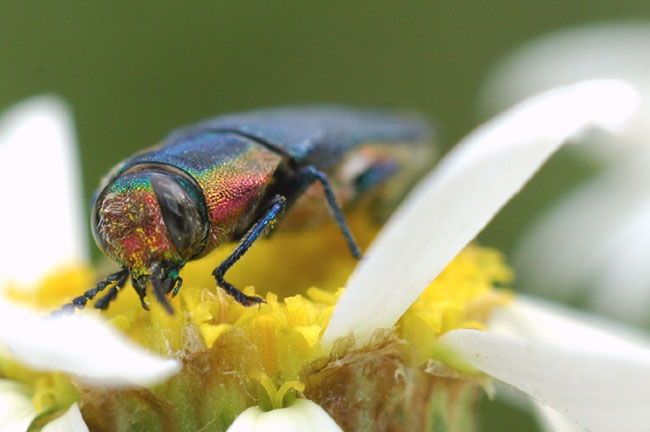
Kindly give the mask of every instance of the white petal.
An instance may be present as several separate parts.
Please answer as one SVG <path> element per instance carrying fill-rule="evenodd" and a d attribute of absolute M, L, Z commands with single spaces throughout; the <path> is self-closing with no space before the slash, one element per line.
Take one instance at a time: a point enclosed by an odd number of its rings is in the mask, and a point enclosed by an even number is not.
<path fill-rule="evenodd" d="M 556 409 L 577 421 L 594 432 L 603 431 L 624 430 L 628 432 L 645 431 L 650 423 L 650 410 L 646 409 L 650 397 L 650 358 L 634 358 L 614 353 L 607 355 L 568 349 L 520 338 L 482 331 L 470 330 L 453 330 L 442 338 L 447 347 L 459 354 L 472 366 L 527 393 L 539 401 Z"/>
<path fill-rule="evenodd" d="M 650 348 L 650 341 L 647 335 L 643 332 L 600 317 L 539 299 L 522 295 L 518 295 L 508 306 L 500 308 L 494 310 L 488 324 L 489 331 L 510 335 L 521 336 L 531 339 L 544 341 L 570 349 L 606 353 L 614 351 L 634 357 L 646 355 Z"/>
<path fill-rule="evenodd" d="M 68 107 L 55 97 L 38 97 L 19 104 L 0 117 L 0 183 L 2 187 L 3 212 L 0 233 L 2 244 L 0 251 L 0 284 L 10 279 L 26 284 L 32 283 L 45 272 L 61 264 L 85 260 L 87 256 L 86 223 L 81 205 L 81 184 L 77 158 L 76 139 L 72 117 Z"/>
<path fill-rule="evenodd" d="M 84 381 L 105 386 L 119 386 L 148 385 L 166 378 L 176 373 L 182 367 L 177 360 L 161 358 L 141 348 L 103 322 L 80 315 L 51 318 L 43 318 L 26 309 L 22 309 L 0 300 L 0 315 L 4 323 L 0 327 L 0 340 L 19 361 L 35 370 L 63 371 L 77 376 Z"/>
<path fill-rule="evenodd" d="M 560 413 L 556 410 L 540 403 L 532 399 L 522 392 L 500 381 L 495 381 L 492 386 L 494 393 L 497 399 L 521 411 L 532 411 L 539 427 L 544 432 L 588 432 L 584 428 L 580 426 L 573 420 Z"/>
<path fill-rule="evenodd" d="M 637 22 L 594 25 L 558 31 L 538 38 L 522 46 L 498 64 L 485 86 L 484 103 L 486 113 L 496 112 L 534 94 L 556 87 L 588 79 L 603 78 L 616 78 L 623 79 L 633 84 L 646 95 L 650 94 L 650 25 Z M 647 120 L 650 115 L 650 100 L 646 100 L 625 135 L 624 139 L 617 142 L 617 146 L 605 145 L 582 146 L 583 151 L 598 152 L 597 156 L 605 160 L 618 157 L 621 153 L 621 146 L 633 148 L 646 144 L 650 132 L 650 124 Z"/>
<path fill-rule="evenodd" d="M 42 428 L 41 432 L 88 432 L 89 430 L 82 417 L 79 408 L 75 402 L 68 410 L 65 414 L 47 424 Z"/>
<path fill-rule="evenodd" d="M 591 300 L 592 308 L 598 311 L 605 312 L 621 319 L 635 321 L 639 323 L 648 323 L 650 318 L 650 266 L 648 266 L 648 257 L 650 257 L 650 200 L 636 212 L 623 220 L 619 226 L 610 227 L 611 232 L 603 249 L 603 255 L 607 255 L 611 259 L 603 260 L 603 264 L 594 273 L 593 282 L 594 294 Z"/>
<path fill-rule="evenodd" d="M 650 310 L 650 268 L 647 264 L 647 258 L 650 254 L 650 177 L 647 172 L 650 165 L 650 153 L 637 152 L 633 158 L 618 165 L 591 182 L 571 193 L 523 235 L 515 250 L 513 262 L 520 287 L 562 299 L 570 299 L 578 297 L 594 298 L 598 310 L 623 319 L 647 322 Z M 575 291 L 581 288 L 588 290 L 587 294 Z"/>
<path fill-rule="evenodd" d="M 536 416 L 543 431 L 548 432 L 588 432 L 586 429 L 580 426 L 574 421 L 568 418 L 568 417 L 549 407 L 533 401 Z"/>
<path fill-rule="evenodd" d="M 9 432 L 25 432 L 37 414 L 31 398 L 27 396 L 19 384 L 10 380 L 0 379 L 0 431 Z"/>
<path fill-rule="evenodd" d="M 306 431 L 315 432 L 341 432 L 341 429 L 325 410 L 313 402 L 305 399 L 298 399 L 289 407 L 265 412 L 256 407 L 249 408 L 239 415 L 228 429 L 228 432 L 300 432 Z"/>
<path fill-rule="evenodd" d="M 346 290 L 340 299 L 324 336 L 325 344 L 353 332 L 362 343 L 376 328 L 391 327 L 420 293 L 464 246 L 475 237 L 503 205 L 516 193 L 563 142 L 593 125 L 609 129 L 618 129 L 638 105 L 639 96 L 631 87 L 621 81 L 603 80 L 586 82 L 548 92 L 522 103 L 482 126 L 462 141 L 414 190 L 385 226 L 348 282 Z"/>
<path fill-rule="evenodd" d="M 593 431 L 645 431 L 650 423 L 650 411 L 646 408 L 650 397 L 650 350 L 642 348 L 648 345 L 647 340 L 603 322 L 583 315 L 574 320 L 561 310 L 548 309 L 530 300 L 522 300 L 515 303 L 495 319 L 499 331 L 507 330 L 510 335 L 489 331 L 459 330 L 451 331 L 440 339 L 441 344 L 461 356 L 462 360 L 474 367 L 527 393 L 538 401 L 555 409 Z M 621 334 L 632 335 L 629 339 L 620 337 Z"/>

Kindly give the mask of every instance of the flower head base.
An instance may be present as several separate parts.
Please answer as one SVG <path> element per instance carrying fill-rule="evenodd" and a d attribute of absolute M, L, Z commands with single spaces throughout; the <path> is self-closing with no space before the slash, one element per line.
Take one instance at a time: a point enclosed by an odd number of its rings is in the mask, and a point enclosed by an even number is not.
<path fill-rule="evenodd" d="M 176 424 L 183 430 L 195 430 L 208 425 L 215 430 L 224 430 L 246 408 L 253 406 L 268 410 L 289 406 L 298 397 L 305 397 L 321 405 L 345 429 L 359 429 L 378 423 L 404 430 L 422 427 L 434 417 L 439 421 L 452 422 L 450 391 L 466 396 L 453 400 L 456 408 L 466 405 L 477 387 L 471 380 L 435 376 L 426 369 L 435 355 L 435 340 L 440 335 L 454 328 L 481 328 L 492 307 L 507 301 L 508 296 L 494 288 L 509 283 L 511 275 L 499 253 L 471 245 L 430 285 L 392 331 L 379 331 L 368 346 L 358 349 L 350 340 L 340 339 L 331 349 L 322 343 L 322 337 L 341 291 L 338 286 L 354 263 L 337 250 L 312 255 L 311 268 L 322 277 L 311 277 L 326 289 L 311 287 L 304 292 L 281 299 L 270 291 L 264 296 L 267 303 L 256 307 L 243 307 L 216 288 L 210 272 L 219 257 L 211 256 L 186 266 L 183 274 L 185 282 L 178 296 L 171 300 L 176 312 L 171 316 L 155 301 L 150 302 L 150 312 L 144 311 L 135 292 L 127 286 L 104 315 L 130 338 L 160 354 L 181 359 L 184 365 L 182 371 L 168 381 L 150 389 L 108 390 L 87 386 L 71 378 L 81 391 L 69 401 L 78 400 L 85 420 L 91 426 L 116 430 L 122 424 L 139 425 L 149 430 L 158 430 L 166 424 Z M 326 226 L 308 233 L 280 232 L 235 267 L 233 277 L 277 272 L 278 256 L 293 253 L 290 249 L 313 248 L 329 243 L 336 226 Z M 43 281 L 32 299 L 41 305 L 65 302 L 72 289 L 83 290 L 88 281 L 86 270 L 78 269 L 58 273 Z M 45 374 L 52 386 L 35 386 L 34 374 L 17 372 L 5 360 L 2 375 L 31 385 L 35 392 L 59 392 L 54 374 Z M 57 295 L 51 291 L 54 284 L 65 288 Z M 269 276 L 265 285 L 273 287 L 275 280 Z M 291 283 L 290 275 L 284 274 L 283 283 Z M 63 402 L 58 402 L 56 409 L 68 408 Z M 246 294 L 253 294 L 253 287 L 247 287 Z"/>

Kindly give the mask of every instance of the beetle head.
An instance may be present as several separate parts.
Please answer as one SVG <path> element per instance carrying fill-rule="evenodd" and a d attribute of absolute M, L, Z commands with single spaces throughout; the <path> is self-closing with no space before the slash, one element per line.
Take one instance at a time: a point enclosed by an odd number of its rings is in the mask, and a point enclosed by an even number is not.
<path fill-rule="evenodd" d="M 145 274 L 152 275 L 154 269 L 162 263 L 180 267 L 188 260 L 200 253 L 208 240 L 209 226 L 205 201 L 200 189 L 190 176 L 178 168 L 162 164 L 140 164 L 130 168 L 119 175 L 102 189 L 93 204 L 91 223 L 95 240 L 107 256 L 131 270 L 135 277 Z"/>

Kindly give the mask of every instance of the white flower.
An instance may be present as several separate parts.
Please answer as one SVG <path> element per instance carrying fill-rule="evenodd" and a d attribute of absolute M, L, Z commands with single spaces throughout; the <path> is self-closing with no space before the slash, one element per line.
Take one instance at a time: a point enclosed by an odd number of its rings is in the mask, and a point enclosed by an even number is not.
<path fill-rule="evenodd" d="M 0 118 L 0 181 L 4 203 L 0 231 L 3 246 L 0 250 L 0 287 L 9 279 L 28 285 L 56 266 L 84 260 L 87 255 L 86 223 L 82 206 L 80 180 L 75 144 L 76 140 L 73 121 L 66 106 L 53 97 L 40 97 L 15 106 Z M 25 234 L 34 231 L 33 238 L 26 239 Z"/>
<path fill-rule="evenodd" d="M 603 80 L 586 82 L 553 90 L 523 102 L 479 128 L 458 145 L 420 184 L 386 225 L 349 281 L 331 320 L 325 336 L 330 341 L 352 332 L 362 341 L 377 327 L 391 327 L 422 290 L 479 231 L 560 145 L 594 125 L 611 130 L 618 129 L 638 105 L 638 94 L 620 81 Z M 441 343 L 458 354 L 464 362 L 527 393 L 536 400 L 555 409 L 594 431 L 629 430 L 646 430 L 650 420 L 646 406 L 650 398 L 650 351 L 639 348 L 622 349 L 631 346 L 609 333 L 576 323 L 566 315 L 556 333 L 547 334 L 539 331 L 559 322 L 558 314 L 540 311 L 523 299 L 516 299 L 509 308 L 510 318 L 500 319 L 514 335 L 472 330 L 453 330 L 441 338 Z"/>
<path fill-rule="evenodd" d="M 84 422 L 77 404 L 75 403 L 61 416 L 45 425 L 42 430 L 42 432 L 87 432 L 88 428 Z"/>
<path fill-rule="evenodd" d="M 75 157 L 75 142 L 69 110 L 63 103 L 52 97 L 41 97 L 24 102 L 6 113 L 0 121 L 0 145 L 3 197 L 14 205 L 3 212 L 0 234 L 3 240 L 0 256 L 0 281 L 12 280 L 27 283 L 35 280 L 45 272 L 73 260 L 85 260 L 87 255 L 79 196 L 79 185 Z M 89 383 L 117 386 L 144 385 L 164 379 L 180 369 L 179 361 L 160 358 L 135 345 L 107 324 L 84 316 L 75 316 L 45 319 L 32 311 L 17 307 L 0 296 L 0 342 L 16 359 L 36 370 L 60 370 Z M 32 402 L 17 384 L 6 380 L 0 380 L 0 430 L 25 431 L 37 414 Z M 76 406 L 43 430 L 88 431 Z"/>
<path fill-rule="evenodd" d="M 586 302 L 585 306 L 602 313 L 635 323 L 648 324 L 650 315 L 650 267 L 647 260 L 650 255 L 650 141 L 650 49 L 650 24 L 636 22 L 592 26 L 555 32 L 526 44 L 501 62 L 486 85 L 485 103 L 490 111 L 542 91 L 581 80 L 597 78 L 620 78 L 632 83 L 644 96 L 639 110 L 622 136 L 618 136 L 614 144 L 609 137 L 595 137 L 593 145 L 577 147 L 583 157 L 587 156 L 602 167 L 600 174 L 567 194 L 522 236 L 514 254 L 514 265 L 520 286 L 537 293 L 566 301 L 579 299 Z"/>
<path fill-rule="evenodd" d="M 331 343 L 339 337 L 354 333 L 358 343 L 364 343 L 377 328 L 391 328 L 427 285 L 478 232 L 561 144 L 593 125 L 616 132 L 638 105 L 638 93 L 621 81 L 603 80 L 587 82 L 546 93 L 517 106 L 476 130 L 442 161 L 440 166 L 424 179 L 391 219 L 351 278 L 337 306 L 324 337 Z M 602 324 L 585 324 L 573 313 L 566 314 L 519 297 L 493 319 L 491 331 L 453 330 L 440 339 L 441 346 L 455 353 L 458 361 L 512 385 L 594 431 L 608 431 L 623 428 L 627 431 L 645 430 L 650 418 L 645 406 L 650 398 L 650 351 L 619 336 L 620 332 L 604 329 Z M 261 430 L 309 430 L 315 420 L 322 430 L 340 430 L 322 409 L 307 401 L 299 401 L 291 407 L 264 413 L 255 408 L 244 411 L 232 426 L 233 430 L 246 430 L 254 425 Z M 28 424 L 30 406 L 19 398 L 19 390 L 0 391 L 0 398 L 12 398 L 21 409 L 0 420 L 23 425 Z M 20 358 L 29 352 L 34 358 L 40 356 L 38 340 L 27 339 L 25 346 L 14 346 L 13 353 Z M 56 357 L 56 346 L 48 345 L 47 355 Z M 83 371 L 97 373 L 96 368 L 77 365 Z M 8 335 L 0 333 L 0 340 L 7 342 Z M 123 372 L 128 373 L 128 367 L 119 365 Z M 103 378 L 115 379 L 115 374 Z"/>
<path fill-rule="evenodd" d="M 290 407 L 273 410 L 268 412 L 264 412 L 257 407 L 251 407 L 244 411 L 233 423 L 228 429 L 228 432 L 269 432 L 273 431 L 282 432 L 300 432 L 304 431 L 317 432 L 339 432 L 342 430 L 327 413 L 318 405 L 308 400 L 302 399 L 298 399 Z"/>

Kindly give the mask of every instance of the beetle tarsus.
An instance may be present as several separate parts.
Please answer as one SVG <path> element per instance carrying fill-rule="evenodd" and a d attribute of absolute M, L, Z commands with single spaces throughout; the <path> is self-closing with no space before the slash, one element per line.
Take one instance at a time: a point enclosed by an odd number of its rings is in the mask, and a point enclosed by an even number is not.
<path fill-rule="evenodd" d="M 132 276 L 131 283 L 134 289 L 138 295 L 143 309 L 149 312 L 149 308 L 145 301 L 147 280 L 149 280 L 149 276 L 145 275 L 137 278 Z"/>
<path fill-rule="evenodd" d="M 94 308 L 98 309 L 105 310 L 107 309 L 109 304 L 112 300 L 116 298 L 118 291 L 117 287 L 115 286 L 114 286 L 103 296 L 94 304 Z"/>
<path fill-rule="evenodd" d="M 75 298 L 74 298 L 72 302 L 70 303 L 79 309 L 82 309 L 86 304 L 88 299 L 84 296 L 79 296 Z"/>
<path fill-rule="evenodd" d="M 267 302 L 263 298 L 255 296 L 249 296 L 245 294 L 229 283 L 224 280 L 223 276 L 219 274 L 216 271 L 213 273 L 217 281 L 217 284 L 222 288 L 232 297 L 239 303 L 247 307 Z"/>
<path fill-rule="evenodd" d="M 174 283 L 174 289 L 173 287 L 172 297 L 175 297 L 178 293 L 182 285 L 183 281 L 183 279 L 179 277 L 178 277 Z"/>

